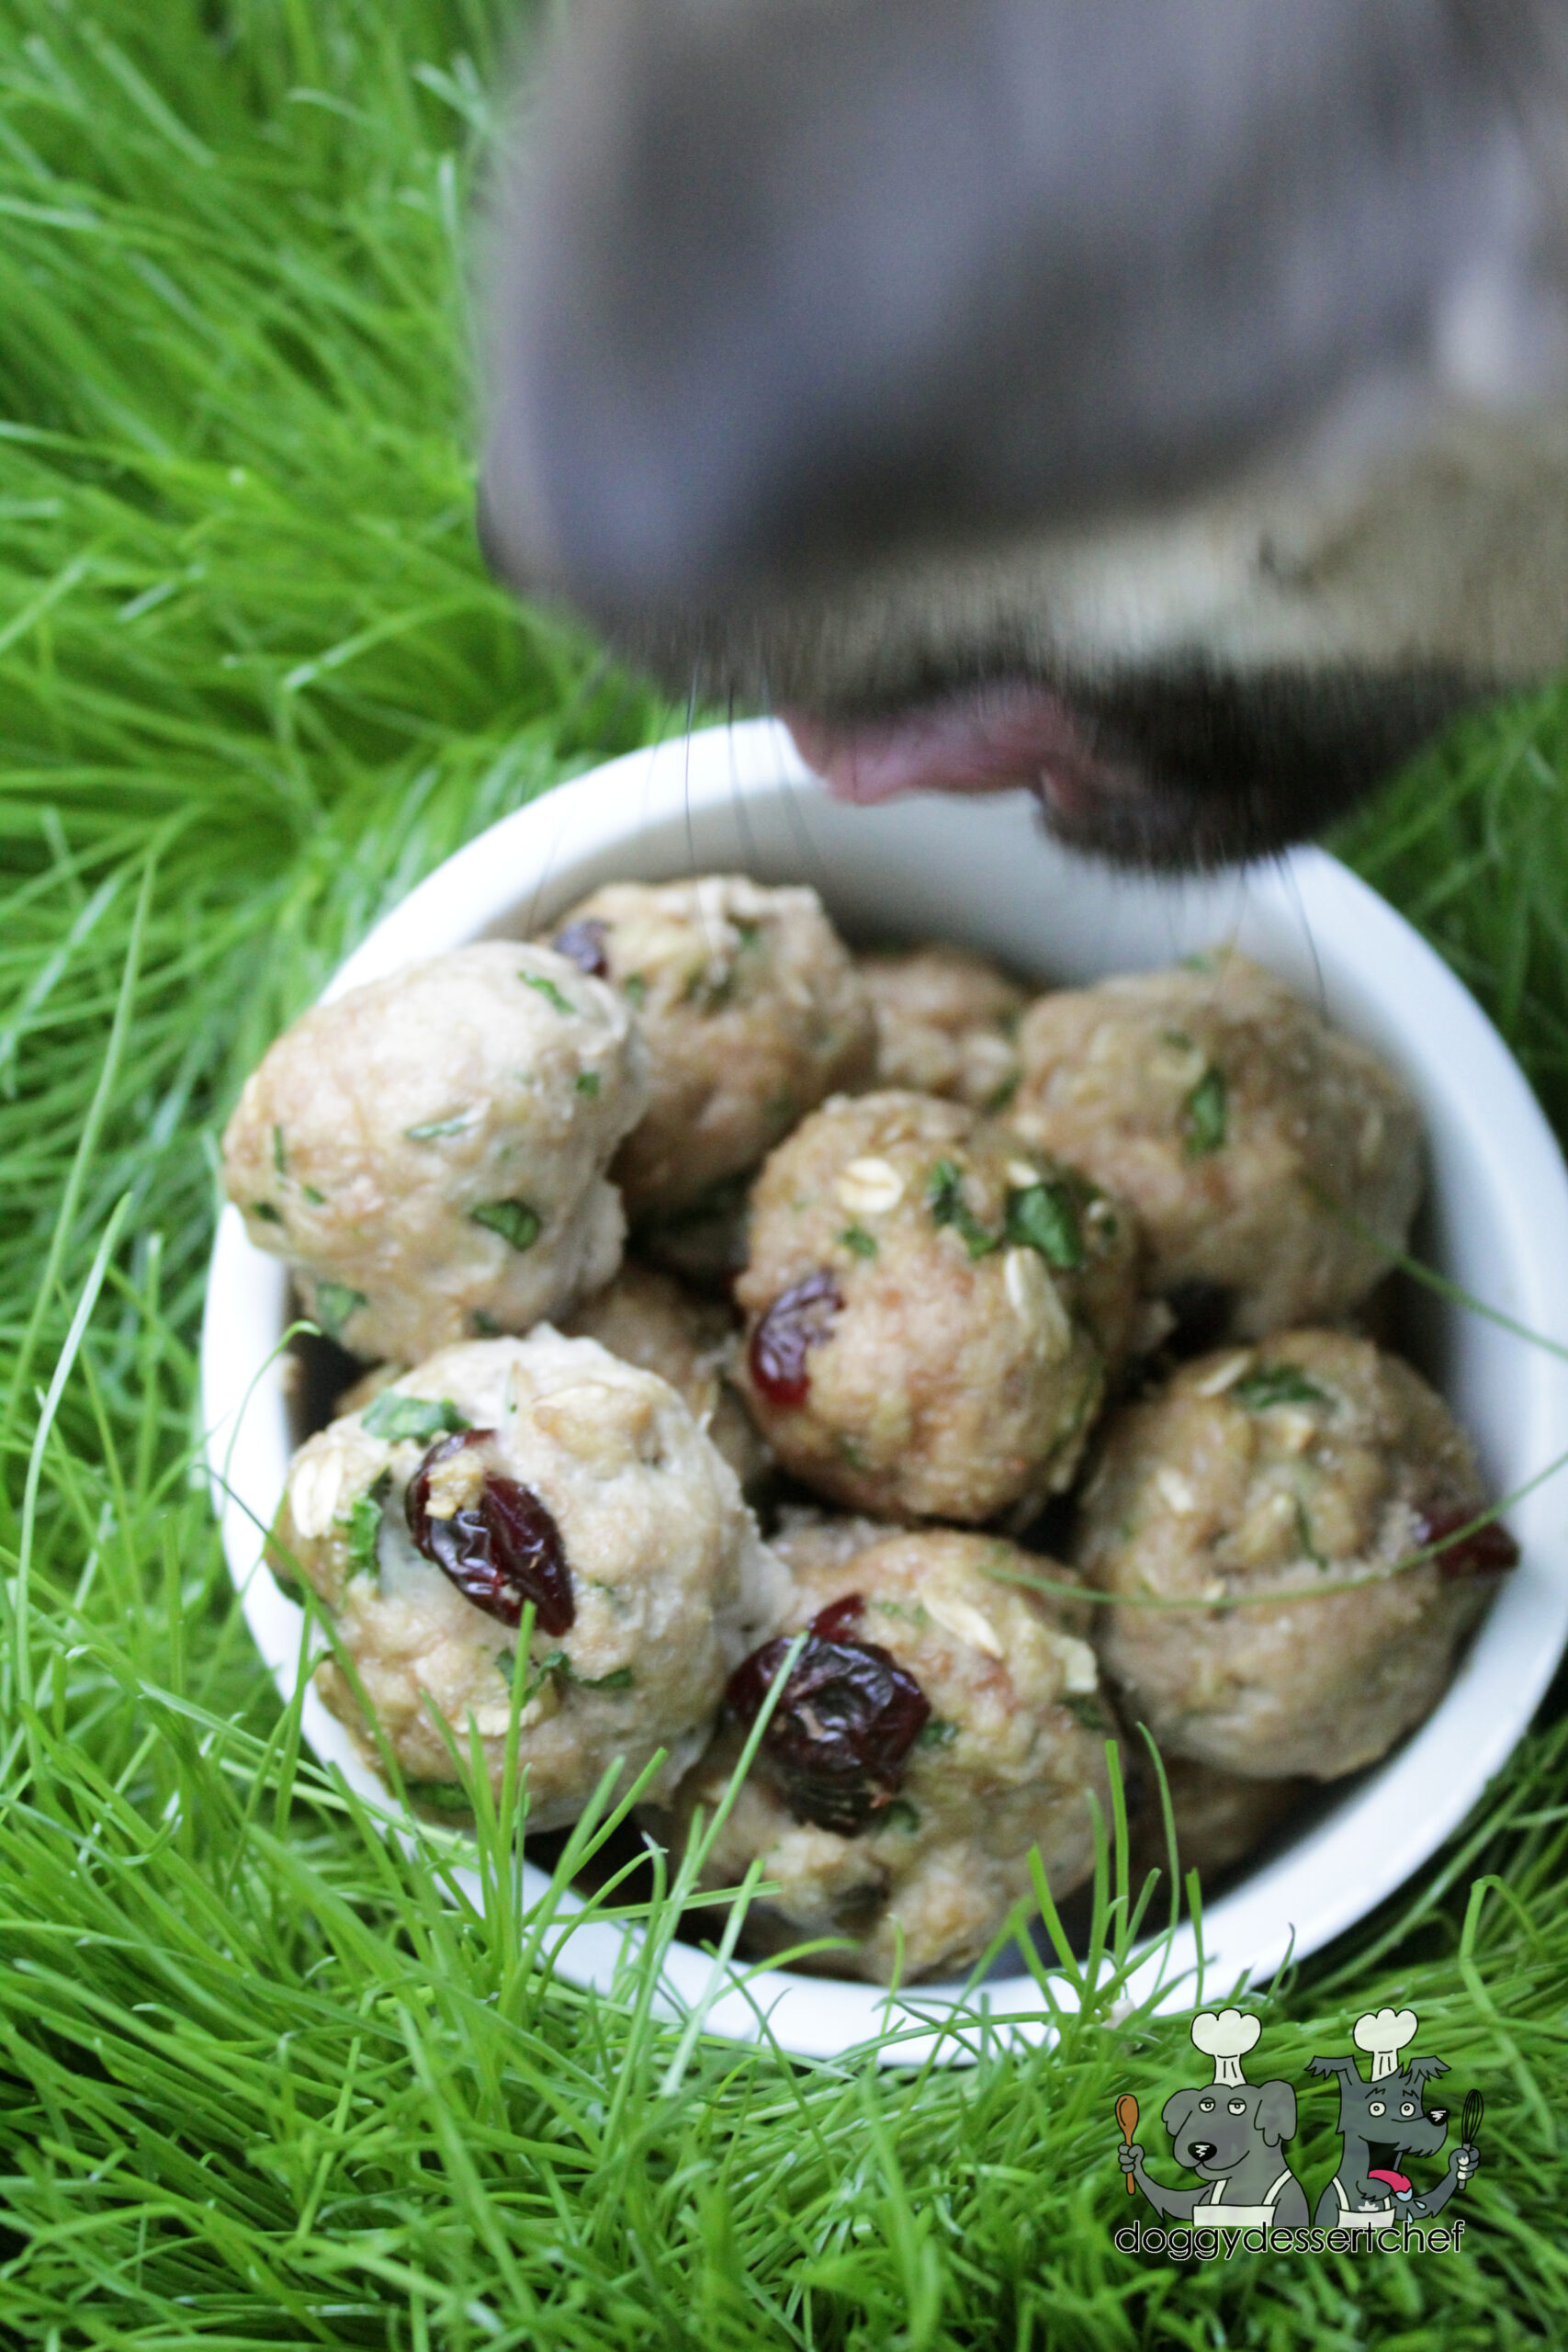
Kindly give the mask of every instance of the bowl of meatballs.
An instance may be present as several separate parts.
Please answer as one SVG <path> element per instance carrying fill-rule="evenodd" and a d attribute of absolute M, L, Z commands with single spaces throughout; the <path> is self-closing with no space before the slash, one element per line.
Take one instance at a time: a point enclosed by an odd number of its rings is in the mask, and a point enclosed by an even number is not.
<path fill-rule="evenodd" d="M 836 2055 L 900 2024 L 897 2056 L 964 2049 L 976 2030 L 1044 2031 L 1050 2009 L 1023 1951 L 1048 1904 L 1071 1932 L 1123 1786 L 1133 1871 L 1197 1871 L 1209 1978 L 1255 1979 L 1322 1945 L 1393 1892 L 1456 1826 L 1526 1728 L 1568 1634 L 1568 1180 L 1524 1078 L 1464 989 L 1393 911 L 1324 853 L 1204 878 L 1114 876 L 1053 845 L 1022 795 L 845 808 L 823 796 L 778 727 L 758 721 L 673 741 L 562 786 L 458 852 L 383 922 L 249 1078 L 229 1124 L 202 1351 L 208 1458 L 229 1560 L 263 1661 L 301 1712 L 310 1747 L 389 1814 L 463 1830 L 476 1776 L 525 1786 L 525 1901 L 558 1841 L 609 1787 L 637 1792 L 625 1836 L 693 1871 L 703 1899 L 662 1963 L 671 2007 L 806 2055 Z M 638 1932 L 585 1908 L 554 1965 L 584 1985 L 613 1986 Z M 1147 1959 L 1176 2002 L 1193 1999 L 1199 1939 L 1186 1920 Z"/>

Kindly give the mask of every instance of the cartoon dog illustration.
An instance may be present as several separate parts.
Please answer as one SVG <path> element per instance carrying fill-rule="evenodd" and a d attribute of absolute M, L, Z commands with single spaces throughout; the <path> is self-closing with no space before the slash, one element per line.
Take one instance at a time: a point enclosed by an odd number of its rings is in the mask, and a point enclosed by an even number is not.
<path fill-rule="evenodd" d="M 1308 2222 L 1306 2192 L 1279 2153 L 1296 2131 L 1296 2099 L 1292 2086 L 1281 2079 L 1249 2085 L 1243 2077 L 1240 2061 L 1260 2036 L 1260 2019 L 1232 2009 L 1194 2016 L 1190 2032 L 1196 2048 L 1215 2061 L 1213 2085 L 1178 2090 L 1161 2111 L 1178 2164 L 1197 2173 L 1200 2186 L 1192 2190 L 1168 2189 L 1147 2175 L 1143 2149 L 1135 2143 L 1120 2147 L 1118 2160 L 1158 2213 L 1196 2224 L 1232 2228 L 1299 2226 Z"/>
<path fill-rule="evenodd" d="M 1423 2106 L 1423 2085 L 1450 2069 L 1440 2059 L 1414 2057 L 1401 2068 L 1398 2055 L 1418 2030 L 1415 2012 L 1384 2008 L 1359 2018 L 1353 2036 L 1358 2049 L 1371 2052 L 1371 2075 L 1364 2080 L 1352 2056 L 1313 2057 L 1310 2073 L 1338 2077 L 1342 2162 L 1317 2205 L 1315 2223 L 1349 2230 L 1380 2230 L 1406 2217 L 1429 2218 L 1469 2181 L 1479 2163 L 1479 2150 L 1466 2142 L 1456 2147 L 1444 2177 L 1433 2188 L 1416 2196 L 1410 2180 L 1395 2167 L 1402 2154 L 1429 2154 L 1441 2148 L 1448 2132 L 1448 2109 Z"/>

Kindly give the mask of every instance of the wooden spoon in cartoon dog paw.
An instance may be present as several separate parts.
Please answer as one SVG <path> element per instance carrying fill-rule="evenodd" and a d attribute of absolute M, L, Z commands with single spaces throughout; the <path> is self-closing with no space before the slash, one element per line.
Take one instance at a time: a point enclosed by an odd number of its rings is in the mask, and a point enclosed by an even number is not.
<path fill-rule="evenodd" d="M 1130 2093 L 1120 2096 L 1115 2104 L 1116 2120 L 1122 2133 L 1124 2143 L 1131 2146 L 1140 2115 L 1137 2099 Z M 1136 2186 L 1134 2175 L 1130 2170 L 1125 2176 L 1128 2196 L 1135 2195 Z"/>

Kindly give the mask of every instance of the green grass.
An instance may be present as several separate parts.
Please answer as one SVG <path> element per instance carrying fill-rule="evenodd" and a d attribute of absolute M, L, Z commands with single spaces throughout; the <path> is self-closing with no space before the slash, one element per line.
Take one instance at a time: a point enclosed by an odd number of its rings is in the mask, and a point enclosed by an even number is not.
<path fill-rule="evenodd" d="M 1461 1835 L 1393 1905 L 1288 1979 L 1270 2003 L 1267 2049 L 1287 2075 L 1383 2000 L 1417 2006 L 1423 2041 L 1488 2093 L 1485 2157 L 1462 2257 L 1167 2266 L 1120 2256 L 1111 2101 L 1129 2087 L 1153 2110 L 1192 2064 L 1182 2023 L 1106 2016 L 1116 1979 L 1051 2051 L 910 2079 L 718 2046 L 652 2015 L 647 1969 L 615 2000 L 584 1999 L 542 1964 L 558 1929 L 517 1905 L 505 1817 L 481 1825 L 482 1903 L 446 1900 L 443 1832 L 409 1856 L 309 1759 L 254 1661 L 189 1464 L 215 1129 L 254 1054 L 378 914 L 462 839 L 552 782 L 677 721 L 562 625 L 516 609 L 484 579 L 472 539 L 462 221 L 498 34 L 480 0 L 0 1 L 0 2337 L 31 2347 L 788 2346 L 1500 2345 L 1567 2337 L 1568 1724 L 1549 1713 Z M 1473 721 L 1347 834 L 1347 854 L 1435 939 L 1499 1020 L 1559 1121 L 1568 1120 L 1568 693 Z M 1304 2169 L 1315 2186 L 1331 2156 L 1326 2094 L 1303 2099 Z M 1111 1886 L 1101 1915 L 1125 1938 L 1125 1906 Z"/>

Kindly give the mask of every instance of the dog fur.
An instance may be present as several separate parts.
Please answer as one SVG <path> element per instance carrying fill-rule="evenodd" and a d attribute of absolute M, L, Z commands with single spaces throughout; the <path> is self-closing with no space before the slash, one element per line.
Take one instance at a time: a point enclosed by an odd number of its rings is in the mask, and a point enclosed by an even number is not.
<path fill-rule="evenodd" d="M 522 587 L 563 593 L 677 688 L 791 707 L 831 775 L 865 723 L 953 713 L 995 748 L 997 695 L 1037 691 L 1044 715 L 998 782 L 1043 780 L 1048 817 L 1066 837 L 1141 863 L 1175 863 L 1254 851 L 1321 827 L 1463 703 L 1551 672 L 1568 657 L 1568 203 L 1563 164 L 1568 9 L 1544 0 L 579 0 L 527 104 L 528 136 L 491 195 L 487 269 L 491 393 L 481 513 L 491 560 Z"/>

